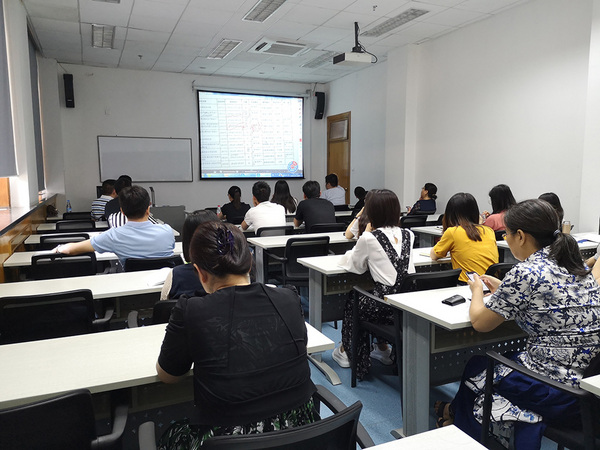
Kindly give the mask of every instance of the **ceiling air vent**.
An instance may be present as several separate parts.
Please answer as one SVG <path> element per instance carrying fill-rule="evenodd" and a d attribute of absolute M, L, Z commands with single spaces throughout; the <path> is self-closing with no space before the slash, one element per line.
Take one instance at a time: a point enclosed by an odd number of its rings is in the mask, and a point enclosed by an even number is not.
<path fill-rule="evenodd" d="M 268 39 L 262 39 L 256 43 L 248 52 L 282 56 L 288 56 L 293 57 L 301 55 L 312 49 L 306 44 Z"/>

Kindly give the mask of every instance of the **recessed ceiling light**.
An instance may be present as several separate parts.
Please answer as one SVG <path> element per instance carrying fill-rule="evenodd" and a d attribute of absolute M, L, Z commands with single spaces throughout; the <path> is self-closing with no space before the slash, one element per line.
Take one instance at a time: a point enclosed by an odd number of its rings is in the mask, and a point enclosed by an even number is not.
<path fill-rule="evenodd" d="M 336 53 L 337 52 L 330 51 L 326 52 L 325 52 L 321 55 L 302 65 L 301 66 L 301 67 L 306 68 L 316 68 L 320 66 L 332 61 L 333 57 Z"/>
<path fill-rule="evenodd" d="M 120 4 L 121 0 L 93 0 L 93 1 L 109 3 L 118 4 Z"/>
<path fill-rule="evenodd" d="M 421 16 L 429 12 L 430 11 L 424 10 L 411 8 L 398 15 L 367 31 L 361 34 L 362 36 L 373 37 L 377 37 L 382 35 Z"/>
<path fill-rule="evenodd" d="M 207 59 L 223 59 L 233 51 L 242 41 L 236 40 L 223 39 L 217 47 L 208 55 Z"/>
<path fill-rule="evenodd" d="M 263 22 L 269 18 L 286 0 L 259 0 L 242 19 L 246 21 Z"/>
<path fill-rule="evenodd" d="M 111 49 L 114 48 L 114 38 L 115 26 L 104 25 L 100 25 L 92 24 L 92 47 L 97 48 L 107 48 Z"/>

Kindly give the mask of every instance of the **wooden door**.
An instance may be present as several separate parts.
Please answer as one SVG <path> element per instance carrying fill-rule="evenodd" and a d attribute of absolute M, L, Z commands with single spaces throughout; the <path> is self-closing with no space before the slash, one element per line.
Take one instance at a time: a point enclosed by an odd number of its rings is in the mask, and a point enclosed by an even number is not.
<path fill-rule="evenodd" d="M 346 189 L 346 204 L 350 203 L 350 171 L 351 129 L 350 112 L 327 117 L 327 174 L 334 173 L 338 176 L 339 185 Z M 323 186 L 322 191 L 326 188 Z"/>

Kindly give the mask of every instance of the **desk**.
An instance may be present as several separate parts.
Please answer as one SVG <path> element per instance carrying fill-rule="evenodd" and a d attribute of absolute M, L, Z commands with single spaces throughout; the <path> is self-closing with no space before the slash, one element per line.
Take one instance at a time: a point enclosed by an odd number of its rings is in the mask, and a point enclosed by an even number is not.
<path fill-rule="evenodd" d="M 378 445 L 370 448 L 374 450 L 470 450 L 485 450 L 484 446 L 453 425 L 417 434 L 409 437 Z"/>
<path fill-rule="evenodd" d="M 36 233 L 40 233 L 51 232 L 56 231 L 56 222 L 45 223 L 39 224 L 36 230 Z M 95 228 L 99 230 L 104 230 L 108 229 L 108 222 L 104 221 L 95 222 Z M 65 230 L 65 232 L 78 232 L 76 231 L 71 231 Z"/>
<path fill-rule="evenodd" d="M 421 246 L 426 247 L 432 247 L 434 244 L 434 239 L 437 237 L 441 237 L 443 233 L 443 229 L 441 225 L 432 225 L 434 226 L 412 227 L 411 229 L 414 233 L 419 235 L 420 241 Z"/>
<path fill-rule="evenodd" d="M 582 379 L 580 383 L 581 388 L 586 390 L 590 392 L 599 397 L 600 397 L 600 375 L 594 376 Z"/>
<path fill-rule="evenodd" d="M 45 234 L 33 234 L 28 237 L 24 242 L 25 245 L 32 246 L 39 245 L 42 236 L 55 236 L 59 237 L 65 234 L 72 234 L 70 233 L 51 233 Z M 94 232 L 73 232 L 76 233 L 84 233 L 89 235 L 89 237 L 96 236 L 102 233 L 102 231 L 96 231 Z"/>
<path fill-rule="evenodd" d="M 156 372 L 155 366 L 165 332 L 165 324 L 105 332 L 0 346 L 0 360 L 4 362 L 0 375 L 0 408 L 5 408 L 38 400 L 83 387 L 94 393 L 103 392 L 146 385 L 159 382 Z M 307 324 L 308 338 L 308 349 L 309 353 L 320 352 L 334 348 L 335 343 Z"/>
<path fill-rule="evenodd" d="M 310 233 L 298 235 L 269 236 L 265 237 L 247 238 L 248 243 L 254 245 L 255 249 L 256 267 L 256 281 L 264 283 L 265 282 L 267 258 L 265 258 L 264 251 L 270 249 L 285 248 L 287 241 L 291 238 L 304 238 L 330 236 L 330 245 L 344 244 L 353 245 L 357 241 L 346 239 L 343 232 L 320 233 Z"/>
<path fill-rule="evenodd" d="M 572 235 L 577 241 L 583 260 L 593 257 L 596 252 L 597 247 L 600 242 L 600 235 L 592 233 L 576 233 Z M 519 262 L 511 254 L 508 244 L 505 240 L 498 240 L 497 244 L 500 254 L 500 260 L 508 262 Z"/>
<path fill-rule="evenodd" d="M 429 399 L 430 384 L 441 384 L 460 378 L 465 364 L 472 355 L 483 354 L 489 350 L 505 352 L 522 348 L 525 342 L 523 331 L 518 328 L 514 322 L 506 322 L 491 332 L 479 333 L 470 328 L 469 309 L 470 301 L 454 306 L 448 306 L 440 302 L 456 293 L 470 300 L 471 295 L 469 286 L 456 287 L 389 295 L 384 298 L 387 303 L 403 311 L 402 390 L 403 434 L 409 436 L 429 430 L 429 410 L 431 403 Z"/>

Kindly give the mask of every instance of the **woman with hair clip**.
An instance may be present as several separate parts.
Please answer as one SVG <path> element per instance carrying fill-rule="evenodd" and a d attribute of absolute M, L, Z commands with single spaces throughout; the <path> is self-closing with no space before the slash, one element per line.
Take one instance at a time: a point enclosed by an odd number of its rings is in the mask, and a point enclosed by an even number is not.
<path fill-rule="evenodd" d="M 369 270 L 375 285 L 373 292 L 376 296 L 382 298 L 387 295 L 398 291 L 406 274 L 416 272 L 411 252 L 414 240 L 412 231 L 400 228 L 400 204 L 398 198 L 391 190 L 370 190 L 365 205 L 365 214 L 369 220 L 365 232 L 361 234 L 354 248 L 346 253 L 341 261 L 340 266 L 351 272 L 361 274 Z M 370 357 L 376 359 L 385 365 L 392 365 L 391 350 L 387 342 L 380 340 L 371 349 L 368 334 L 364 332 L 359 336 L 357 366 L 357 377 L 362 380 L 368 372 L 371 365 Z M 393 311 L 391 307 L 380 302 L 360 297 L 358 306 L 360 319 L 383 324 L 393 324 Z M 333 358 L 341 367 L 348 368 L 350 363 L 346 349 L 350 348 L 352 332 L 352 302 L 348 300 L 345 306 L 342 328 L 342 345 L 333 350 Z"/>
<path fill-rule="evenodd" d="M 307 333 L 297 293 L 289 289 L 269 287 L 259 283 L 250 283 L 249 274 L 252 264 L 252 257 L 245 238 L 238 228 L 229 224 L 217 222 L 207 222 L 198 226 L 191 241 L 190 251 L 192 262 L 207 293 L 204 297 L 180 298 L 171 315 L 157 363 L 157 373 L 162 382 L 171 383 L 181 381 L 193 365 L 195 410 L 190 418 L 174 422 L 163 434 L 159 442 L 159 449 L 195 449 L 212 436 L 264 432 L 304 425 L 318 419 L 312 396 L 316 389 L 311 380 L 306 347 Z"/>
<path fill-rule="evenodd" d="M 245 215 L 250 208 L 250 205 L 241 201 L 241 189 L 237 186 L 234 185 L 229 188 L 228 193 L 229 203 L 225 204 L 221 207 L 221 212 L 217 214 L 219 219 L 226 220 L 230 223 L 237 225 L 241 224 Z"/>
<path fill-rule="evenodd" d="M 278 180 L 275 184 L 274 189 L 274 193 L 271 199 L 271 203 L 276 203 L 282 205 L 285 209 L 287 215 L 291 215 L 295 213 L 298 203 L 297 199 L 291 196 L 289 187 L 288 183 L 284 180 Z"/>
<path fill-rule="evenodd" d="M 434 214 L 436 211 L 437 187 L 434 183 L 425 183 L 424 187 L 422 187 L 420 197 L 418 201 L 414 204 L 412 208 L 408 208 L 408 214 L 412 215 L 423 214 Z"/>
<path fill-rule="evenodd" d="M 437 260 L 446 256 L 450 252 L 452 267 L 463 269 L 459 277 L 459 282 L 466 284 L 468 278 L 465 272 L 475 272 L 481 275 L 485 273 L 488 267 L 499 260 L 497 245 L 494 231 L 489 227 L 478 224 L 479 218 L 478 206 L 474 197 L 468 193 L 457 193 L 451 197 L 447 204 L 443 219 L 443 234 L 440 240 L 431 250 L 430 255 L 433 260 Z"/>
<path fill-rule="evenodd" d="M 500 184 L 493 187 L 489 192 L 489 196 L 491 200 L 492 210 L 491 215 L 487 210 L 482 213 L 483 224 L 490 227 L 495 231 L 504 230 L 505 226 L 503 218 L 505 213 L 508 208 L 516 203 L 516 201 L 508 185 Z"/>
<path fill-rule="evenodd" d="M 600 350 L 600 287 L 591 274 L 584 268 L 577 243 L 571 236 L 562 233 L 556 211 L 546 202 L 535 199 L 523 201 L 508 209 L 505 216 L 506 230 L 505 238 L 515 258 L 521 261 L 508 272 L 502 281 L 490 276 L 475 276 L 470 285 L 472 296 L 469 313 L 472 326 L 478 331 L 485 332 L 493 330 L 506 320 L 514 320 L 528 335 L 525 351 L 504 355 L 527 368 L 557 381 L 576 387 L 591 360 Z M 558 394 L 548 391 L 546 386 L 499 364 L 495 372 L 494 382 L 495 390 L 492 409 L 492 419 L 495 434 L 506 437 L 514 424 L 515 448 L 530 449 L 540 448 L 544 423 L 568 425 L 578 413 L 579 408 L 571 403 L 567 405 Z M 436 402 L 435 409 L 438 414 L 440 425 L 454 424 L 478 440 L 481 434 L 482 401 L 486 362 L 485 357 L 476 356 L 467 363 L 460 388 L 452 403 Z M 483 283 L 493 294 L 484 301 Z M 561 404 L 566 407 L 558 409 Z"/>

